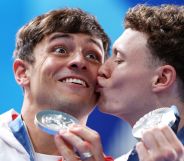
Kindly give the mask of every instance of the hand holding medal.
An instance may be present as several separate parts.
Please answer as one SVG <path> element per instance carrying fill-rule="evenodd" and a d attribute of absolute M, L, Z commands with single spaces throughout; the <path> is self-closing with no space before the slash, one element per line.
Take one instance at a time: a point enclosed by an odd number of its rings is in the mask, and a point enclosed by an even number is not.
<path fill-rule="evenodd" d="M 174 106 L 168 107 L 160 108 L 150 112 L 149 113 L 145 115 L 137 121 L 135 125 L 133 126 L 132 133 L 135 138 L 139 140 L 141 139 L 143 134 L 145 131 L 155 127 L 159 127 L 165 125 L 167 125 L 172 128 L 175 133 L 177 132 L 178 127 L 180 119 L 179 114 L 179 113 L 176 106 L 172 105 Z"/>
<path fill-rule="evenodd" d="M 172 106 L 170 107 L 162 108 L 152 111 L 141 118 L 134 126 L 132 132 L 135 138 L 137 138 L 140 142 L 137 143 L 136 148 L 139 157 L 139 161 L 149 160 L 156 161 L 183 161 L 184 159 L 184 150 L 183 146 L 179 140 L 178 139 L 176 135 L 180 119 L 179 114 L 179 113 L 176 106 Z"/>
<path fill-rule="evenodd" d="M 79 123 L 79 121 L 74 117 L 66 113 L 58 111 L 52 110 L 45 110 L 36 114 L 35 119 L 34 121 L 37 127 L 38 127 L 43 131 L 51 135 L 58 135 L 59 139 L 62 134 L 64 134 L 61 132 L 65 131 L 69 130 L 69 129 L 72 125 L 76 125 L 80 126 Z M 80 150 L 75 146 L 76 144 L 74 143 L 74 139 L 72 142 L 69 142 L 71 141 L 66 139 L 67 142 L 73 146 L 73 148 L 72 150 L 74 155 L 78 157 L 80 157 L 81 160 L 85 160 L 92 157 L 93 156 L 91 152 L 90 151 L 86 151 L 86 149 L 84 149 L 84 152 Z M 85 142 L 85 140 L 81 139 L 82 138 L 76 136 L 69 132 L 69 133 L 73 135 L 73 136 L 70 137 L 70 139 L 74 138 L 78 140 L 78 142 Z M 60 142 L 62 146 L 62 149 L 65 145 L 65 150 L 69 149 L 68 148 L 64 142 Z M 65 151 L 63 150 L 59 150 L 63 153 Z M 60 145 L 59 144 L 58 149 L 60 149 Z M 73 145 L 71 144 L 75 144 L 75 145 Z M 69 158 L 68 156 L 67 159 Z M 73 158 L 72 160 L 74 160 Z"/>

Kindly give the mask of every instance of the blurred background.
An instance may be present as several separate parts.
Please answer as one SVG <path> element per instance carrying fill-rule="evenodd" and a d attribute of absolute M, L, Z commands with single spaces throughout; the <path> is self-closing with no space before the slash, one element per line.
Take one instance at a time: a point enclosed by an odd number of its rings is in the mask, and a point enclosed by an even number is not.
<path fill-rule="evenodd" d="M 162 4 L 165 3 L 180 4 L 184 5 L 184 0 L 10 0 L 1 0 L 0 3 L 0 68 L 0 114 L 12 108 L 19 112 L 21 108 L 22 103 L 23 95 L 21 88 L 15 82 L 12 70 L 12 64 L 13 62 L 12 55 L 15 45 L 15 36 L 18 29 L 23 25 L 32 19 L 36 16 L 46 12 L 52 9 L 56 9 L 66 7 L 78 7 L 96 16 L 98 20 L 107 33 L 111 39 L 112 43 L 114 42 L 123 31 L 123 18 L 128 8 L 133 6 L 139 3 L 144 3 L 154 5 Z M 132 136 L 131 129 L 127 123 L 115 117 L 100 113 L 96 108 L 90 116 L 88 122 L 88 126 L 96 130 L 100 133 L 105 154 L 117 157 L 127 152 L 132 148 L 136 141 Z"/>

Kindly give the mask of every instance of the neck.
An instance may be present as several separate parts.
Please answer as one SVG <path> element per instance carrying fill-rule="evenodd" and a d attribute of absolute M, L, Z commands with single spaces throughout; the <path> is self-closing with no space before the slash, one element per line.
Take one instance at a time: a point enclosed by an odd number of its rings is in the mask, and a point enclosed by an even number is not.
<path fill-rule="evenodd" d="M 58 152 L 56 147 L 54 143 L 54 137 L 43 132 L 38 128 L 36 126 L 34 123 L 34 119 L 36 112 L 29 112 L 31 111 L 27 112 L 22 112 L 22 117 L 24 121 L 26 124 L 29 134 L 32 143 L 34 148 L 35 152 L 46 154 L 53 155 L 58 155 Z M 28 114 L 30 115 L 27 115 Z"/>

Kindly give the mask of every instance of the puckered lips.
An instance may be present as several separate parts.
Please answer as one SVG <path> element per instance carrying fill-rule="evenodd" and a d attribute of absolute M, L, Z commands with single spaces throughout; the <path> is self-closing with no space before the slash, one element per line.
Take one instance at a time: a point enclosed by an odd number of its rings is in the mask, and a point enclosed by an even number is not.
<path fill-rule="evenodd" d="M 96 91 L 97 92 L 99 92 L 104 88 L 103 83 L 103 79 L 105 78 L 98 76 L 97 78 Z"/>
<path fill-rule="evenodd" d="M 59 79 L 60 82 L 65 83 L 71 83 L 83 86 L 84 87 L 89 87 L 88 83 L 87 82 L 87 81 L 82 78 L 73 76 L 70 76 L 66 77 Z"/>
<path fill-rule="evenodd" d="M 96 90 L 95 91 L 100 93 L 100 92 L 103 87 L 101 84 L 100 85 L 98 81 L 96 85 Z"/>

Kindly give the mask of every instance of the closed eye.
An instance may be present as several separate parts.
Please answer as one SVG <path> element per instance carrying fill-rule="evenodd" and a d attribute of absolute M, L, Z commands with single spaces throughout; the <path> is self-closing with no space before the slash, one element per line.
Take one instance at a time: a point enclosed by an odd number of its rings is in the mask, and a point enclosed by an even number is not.
<path fill-rule="evenodd" d="M 120 64 L 125 61 L 122 59 L 116 59 L 114 62 L 118 64 Z"/>
<path fill-rule="evenodd" d="M 118 64 L 122 64 L 120 63 L 124 62 L 125 58 L 124 59 L 124 54 L 119 51 L 115 48 L 113 51 L 114 62 Z"/>

